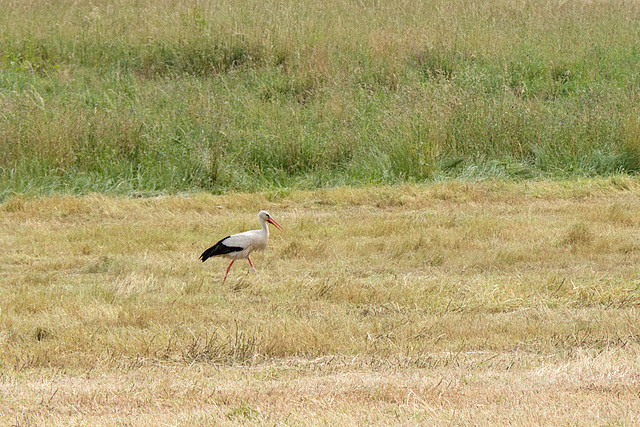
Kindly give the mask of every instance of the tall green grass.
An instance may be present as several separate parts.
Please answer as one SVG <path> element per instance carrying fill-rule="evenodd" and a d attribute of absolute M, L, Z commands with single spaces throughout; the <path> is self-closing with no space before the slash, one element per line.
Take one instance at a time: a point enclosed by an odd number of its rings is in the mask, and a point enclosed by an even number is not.
<path fill-rule="evenodd" d="M 640 166 L 640 48 L 640 9 L 636 2 L 484 1 L 326 1 L 322 2 L 262 1 L 143 1 L 47 2 L 35 1 L 2 3 L 0 42 L 0 194 L 101 191 L 126 193 L 246 190 L 269 186 L 319 187 L 328 185 L 430 180 L 446 177 L 558 177 L 639 172 Z"/>

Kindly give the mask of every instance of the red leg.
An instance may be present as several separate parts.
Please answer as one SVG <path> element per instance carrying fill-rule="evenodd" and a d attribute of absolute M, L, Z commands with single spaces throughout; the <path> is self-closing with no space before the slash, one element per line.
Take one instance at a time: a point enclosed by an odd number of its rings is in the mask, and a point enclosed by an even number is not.
<path fill-rule="evenodd" d="M 223 280 L 223 286 L 225 282 L 228 274 L 230 270 L 230 269 L 233 264 L 235 260 L 232 260 L 228 267 L 226 271 L 226 273 Z"/>
<path fill-rule="evenodd" d="M 252 262 L 248 256 L 247 259 L 251 267 L 256 275 L 258 274 L 257 271 L 253 265 Z"/>

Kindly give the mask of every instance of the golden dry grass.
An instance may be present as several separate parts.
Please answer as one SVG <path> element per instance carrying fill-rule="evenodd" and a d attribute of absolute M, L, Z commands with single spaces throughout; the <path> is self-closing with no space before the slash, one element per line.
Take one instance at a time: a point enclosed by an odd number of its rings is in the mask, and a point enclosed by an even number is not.
<path fill-rule="evenodd" d="M 239 424 L 332 425 L 401 424 L 634 425 L 640 421 L 640 284 L 637 267 L 640 256 L 640 180 L 616 177 L 578 182 L 472 183 L 451 182 L 420 186 L 348 188 L 310 192 L 174 196 L 146 199 L 93 196 L 12 197 L 0 206 L 0 423 L 20 425 L 187 425 Z M 273 230 L 268 251 L 253 257 L 260 276 L 251 273 L 246 262 L 235 263 L 225 287 L 220 285 L 227 262 L 217 259 L 201 264 L 197 258 L 203 249 L 228 233 L 255 227 L 257 210 L 267 208 L 286 230 Z"/>

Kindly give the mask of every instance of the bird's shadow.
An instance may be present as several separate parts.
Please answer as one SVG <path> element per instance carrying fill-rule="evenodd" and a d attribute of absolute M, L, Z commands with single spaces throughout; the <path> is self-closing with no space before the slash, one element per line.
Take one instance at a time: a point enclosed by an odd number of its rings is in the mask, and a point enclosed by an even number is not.
<path fill-rule="evenodd" d="M 234 292 L 240 292 L 250 287 L 251 285 L 250 280 L 248 280 L 249 275 L 249 271 L 247 271 L 247 272 L 243 277 L 239 278 L 237 282 L 230 289 Z"/>

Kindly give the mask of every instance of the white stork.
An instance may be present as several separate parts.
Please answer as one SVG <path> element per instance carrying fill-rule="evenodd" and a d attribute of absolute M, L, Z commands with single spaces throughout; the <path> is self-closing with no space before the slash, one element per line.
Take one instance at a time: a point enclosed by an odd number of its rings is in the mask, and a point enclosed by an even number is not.
<path fill-rule="evenodd" d="M 227 269 L 223 281 L 224 284 L 231 267 L 236 260 L 243 259 L 247 259 L 254 272 L 257 273 L 249 256 L 254 250 L 264 250 L 267 244 L 269 233 L 267 222 L 272 224 L 281 231 L 281 226 L 271 217 L 267 211 L 260 211 L 258 214 L 258 219 L 261 225 L 261 229 L 248 231 L 228 236 L 222 239 L 214 245 L 203 252 L 200 258 L 204 263 L 209 257 L 220 256 L 224 256 L 232 260 Z"/>

